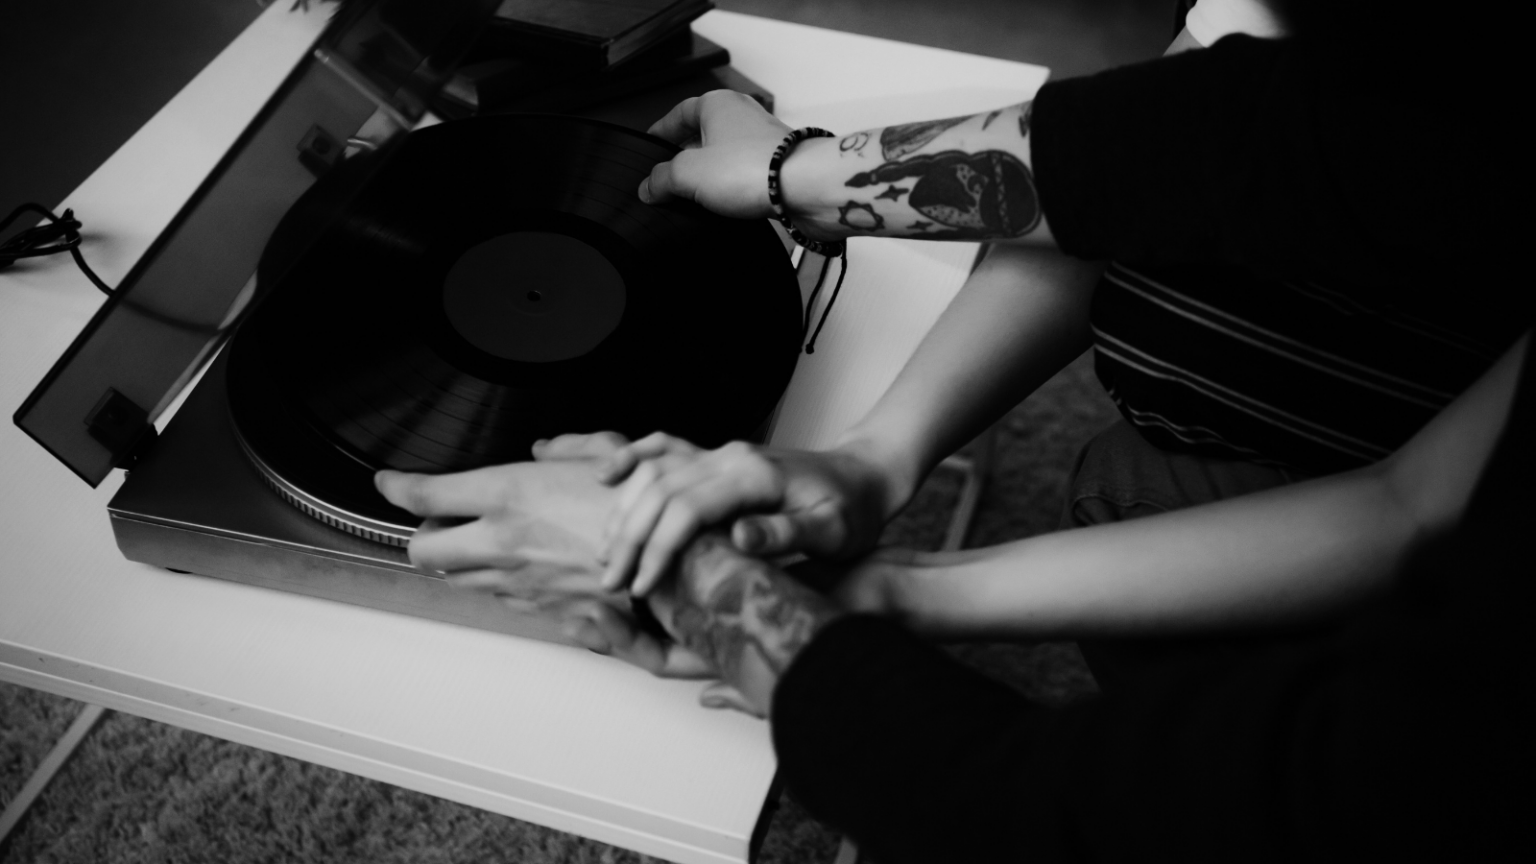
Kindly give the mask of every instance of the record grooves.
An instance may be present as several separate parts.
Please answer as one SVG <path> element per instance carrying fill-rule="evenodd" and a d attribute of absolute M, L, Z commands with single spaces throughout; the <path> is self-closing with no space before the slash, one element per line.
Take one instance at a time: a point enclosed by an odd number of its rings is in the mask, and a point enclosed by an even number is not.
<path fill-rule="evenodd" d="M 560 434 L 611 429 L 634 438 L 660 429 L 710 447 L 752 434 L 767 417 L 790 378 L 799 349 L 800 295 L 788 257 L 768 223 L 723 219 L 692 205 L 645 206 L 634 193 L 654 165 L 677 152 L 667 143 L 617 126 L 573 118 L 513 115 L 452 122 L 411 134 L 337 220 L 319 225 L 330 187 L 344 184 L 328 176 L 291 210 L 267 247 L 274 261 L 304 233 L 318 233 L 313 247 L 261 301 L 229 346 L 230 409 L 242 446 L 271 486 L 310 515 L 369 539 L 403 546 L 420 520 L 386 503 L 373 488 L 372 475 L 379 468 L 442 473 L 529 458 L 532 441 Z"/>

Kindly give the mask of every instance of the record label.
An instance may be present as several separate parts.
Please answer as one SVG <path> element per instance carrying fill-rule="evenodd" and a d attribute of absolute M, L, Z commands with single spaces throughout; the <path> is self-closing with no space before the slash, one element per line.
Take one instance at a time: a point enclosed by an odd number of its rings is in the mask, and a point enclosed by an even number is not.
<path fill-rule="evenodd" d="M 626 290 L 621 274 L 598 250 L 576 238 L 550 232 L 522 231 L 501 235 L 472 246 L 454 264 L 444 279 L 443 308 L 454 329 L 474 346 L 497 357 L 514 361 L 542 363 L 573 359 L 589 353 L 618 327 L 624 313 Z"/>

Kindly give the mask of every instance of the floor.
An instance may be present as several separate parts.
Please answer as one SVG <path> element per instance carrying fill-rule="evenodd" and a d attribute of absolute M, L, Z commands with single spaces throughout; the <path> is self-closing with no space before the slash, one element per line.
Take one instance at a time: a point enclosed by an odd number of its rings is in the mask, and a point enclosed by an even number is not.
<path fill-rule="evenodd" d="M 0 851 L 0 862 L 47 861 L 316 861 L 500 861 L 552 864 L 651 860 L 633 853 L 123 714 L 110 713 Z M 6 87 L 7 122 L 0 123 L 0 216 L 20 201 L 58 202 L 261 11 L 255 0 L 84 0 L 76 3 L 0 3 L 0 80 Z M 1157 56 L 1170 34 L 1172 0 L 934 0 L 716 0 L 723 9 L 1047 65 L 1061 77 Z M 1084 357 L 1012 413 L 1004 424 L 1002 457 L 978 516 L 972 543 L 994 543 L 1051 529 L 1071 456 L 1083 440 L 1114 417 Z M 10 799 L 78 710 L 76 702 L 0 684 L 0 807 Z M 963 658 L 1048 702 L 1069 700 L 1093 688 L 1071 646 L 972 646 L 955 649 Z M 787 802 L 775 819 L 761 858 L 765 862 L 830 861 L 838 838 Z M 955 492 L 954 479 L 939 475 L 895 527 L 890 539 L 918 546 L 936 545 Z"/>

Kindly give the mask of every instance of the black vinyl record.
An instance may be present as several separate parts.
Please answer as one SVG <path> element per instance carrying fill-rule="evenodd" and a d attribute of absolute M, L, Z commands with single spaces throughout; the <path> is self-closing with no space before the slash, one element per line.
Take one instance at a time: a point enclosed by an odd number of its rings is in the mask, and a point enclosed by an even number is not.
<path fill-rule="evenodd" d="M 274 261 L 294 238 L 319 230 L 312 247 L 263 298 L 232 342 L 229 370 L 231 411 L 246 449 L 264 470 L 341 510 L 392 524 L 415 524 L 375 493 L 370 476 L 379 468 L 441 473 L 530 458 L 531 442 L 564 433 L 614 430 L 634 438 L 660 429 L 708 447 L 751 435 L 765 421 L 791 377 L 801 339 L 799 288 L 784 248 L 767 222 L 721 218 L 691 204 L 645 205 L 635 191 L 654 165 L 675 155 L 675 146 L 621 127 L 567 117 L 516 115 L 458 120 L 411 134 L 337 218 L 320 227 L 314 214 L 327 212 L 328 187 L 345 185 L 329 176 L 290 212 L 268 246 Z"/>

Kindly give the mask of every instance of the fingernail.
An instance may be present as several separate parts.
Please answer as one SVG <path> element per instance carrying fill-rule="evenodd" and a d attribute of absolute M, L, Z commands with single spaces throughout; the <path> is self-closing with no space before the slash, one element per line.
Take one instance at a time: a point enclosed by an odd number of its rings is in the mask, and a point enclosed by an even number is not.
<path fill-rule="evenodd" d="M 636 196 L 644 203 L 651 204 L 650 189 L 649 190 L 650 183 L 649 176 L 642 181 Z"/>
<path fill-rule="evenodd" d="M 765 541 L 765 536 L 761 527 L 749 522 L 737 523 L 735 528 L 736 542 L 737 547 L 745 552 L 753 552 L 759 549 Z"/>

